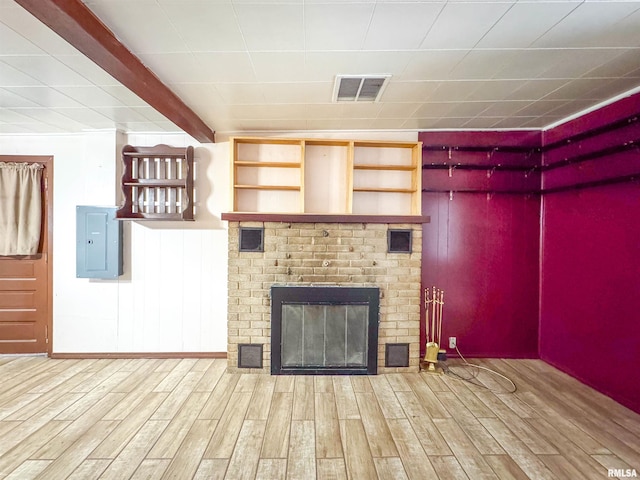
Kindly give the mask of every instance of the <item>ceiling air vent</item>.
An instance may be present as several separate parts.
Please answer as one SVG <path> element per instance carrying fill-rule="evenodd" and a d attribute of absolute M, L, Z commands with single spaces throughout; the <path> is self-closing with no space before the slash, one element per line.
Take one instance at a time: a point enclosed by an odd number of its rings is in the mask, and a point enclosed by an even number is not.
<path fill-rule="evenodd" d="M 344 75 L 337 75 L 335 84 L 333 101 L 338 102 L 374 102 L 378 100 L 387 84 L 391 75 L 368 75 L 364 76 Z"/>

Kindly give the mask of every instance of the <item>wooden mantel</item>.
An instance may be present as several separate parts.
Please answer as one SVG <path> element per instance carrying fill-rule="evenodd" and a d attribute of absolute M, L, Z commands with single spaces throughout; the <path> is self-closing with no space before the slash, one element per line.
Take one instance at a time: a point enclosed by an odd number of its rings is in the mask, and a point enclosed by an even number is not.
<path fill-rule="evenodd" d="M 222 213 L 221 219 L 227 221 L 247 221 L 270 222 L 309 223 L 367 223 L 390 224 L 421 224 L 430 223 L 430 217 L 421 215 L 369 215 L 347 214 L 289 214 L 249 212 L 247 213 L 239 212 Z"/>

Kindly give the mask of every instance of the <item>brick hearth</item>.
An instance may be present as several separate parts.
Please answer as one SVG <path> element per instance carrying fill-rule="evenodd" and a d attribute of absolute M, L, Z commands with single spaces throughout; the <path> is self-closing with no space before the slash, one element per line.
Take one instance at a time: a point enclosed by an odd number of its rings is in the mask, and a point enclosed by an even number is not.
<path fill-rule="evenodd" d="M 270 289 L 273 284 L 285 285 L 377 286 L 380 290 L 380 316 L 378 354 L 378 373 L 419 371 L 420 302 L 421 296 L 421 250 L 422 224 L 341 223 L 289 223 L 281 222 L 229 221 L 228 306 L 228 366 L 231 371 L 268 373 L 270 364 Z M 239 227 L 264 227 L 264 252 L 239 252 Z M 238 369 L 238 344 L 259 344 L 263 346 L 263 369 Z M 410 343 L 409 367 L 385 368 L 385 347 L 386 343 Z M 412 229 L 412 253 L 387 253 L 387 233 L 389 229 Z"/>

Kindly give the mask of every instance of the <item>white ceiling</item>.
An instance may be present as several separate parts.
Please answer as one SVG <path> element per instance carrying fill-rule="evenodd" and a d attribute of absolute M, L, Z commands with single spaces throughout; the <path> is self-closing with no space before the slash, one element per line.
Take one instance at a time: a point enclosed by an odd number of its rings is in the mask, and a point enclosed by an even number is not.
<path fill-rule="evenodd" d="M 542 128 L 640 85 L 640 1 L 512 0 L 423 1 L 383 0 L 87 0 L 83 1 L 115 35 L 216 132 L 292 130 Z M 127 131 L 174 131 L 178 128 L 11 0 L 0 0 L 0 133 L 37 133 L 74 132 L 86 129 L 118 128 Z M 339 74 L 392 74 L 380 102 L 359 104 L 331 103 L 335 78 Z"/>

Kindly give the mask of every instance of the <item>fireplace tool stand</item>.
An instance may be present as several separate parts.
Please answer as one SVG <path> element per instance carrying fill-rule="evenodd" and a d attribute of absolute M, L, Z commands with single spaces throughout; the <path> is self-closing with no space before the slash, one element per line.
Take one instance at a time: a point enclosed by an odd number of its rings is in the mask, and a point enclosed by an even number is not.
<path fill-rule="evenodd" d="M 426 351 L 425 356 L 421 364 L 421 369 L 429 373 L 442 374 L 444 370 L 438 364 L 438 357 L 440 350 L 441 333 L 444 298 L 444 291 L 434 286 L 430 291 L 429 287 L 425 289 L 425 319 L 426 341 Z"/>

